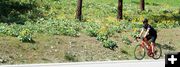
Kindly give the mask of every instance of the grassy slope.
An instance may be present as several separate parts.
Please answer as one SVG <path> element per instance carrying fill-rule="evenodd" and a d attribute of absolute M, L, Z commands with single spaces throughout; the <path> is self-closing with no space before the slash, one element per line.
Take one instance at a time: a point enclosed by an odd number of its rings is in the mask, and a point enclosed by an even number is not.
<path fill-rule="evenodd" d="M 105 23 L 114 22 L 116 20 L 117 12 L 116 7 L 117 9 L 117 0 L 110 0 L 112 1 L 106 0 L 93 0 L 89 1 L 85 0 L 83 2 L 83 15 L 84 21 L 91 22 Z M 169 9 L 173 11 L 173 12 L 178 10 L 180 4 L 178 3 L 180 0 L 170 0 L 172 1 L 166 0 L 157 0 L 159 1 L 151 0 L 147 0 L 146 10 L 151 10 L 153 15 L 158 16 L 159 16 L 159 13 L 163 12 L 165 10 L 169 10 Z M 74 17 L 75 13 L 74 13 L 76 6 L 76 1 L 74 0 L 72 0 L 67 3 L 62 1 L 62 3 L 58 5 L 67 6 L 69 7 L 60 7 L 63 9 L 59 10 L 56 10 L 52 9 L 52 11 L 57 12 L 56 17 L 60 19 L 74 19 Z M 139 15 L 136 13 L 134 12 L 138 12 L 139 8 L 138 0 L 124 0 L 124 17 L 127 19 L 126 17 L 131 18 L 134 20 L 140 17 L 141 17 L 145 15 Z M 55 6 L 54 8 L 56 8 Z M 146 17 L 146 14 L 145 16 Z"/>
<path fill-rule="evenodd" d="M 35 39 L 36 43 L 23 43 L 16 39 L 17 38 L 6 36 L 1 36 L 0 41 L 0 48 L 1 46 L 0 53 L 2 59 L 6 61 L 4 63 L 12 64 L 27 63 L 41 63 L 60 62 L 69 62 L 64 57 L 66 53 L 70 54 L 70 56 L 73 55 L 74 60 L 71 61 L 98 61 L 117 60 L 134 59 L 133 52 L 133 50 L 135 46 L 137 43 L 132 43 L 132 45 L 128 45 L 124 44 L 121 40 L 121 34 L 117 34 L 112 37 L 111 38 L 117 42 L 119 47 L 113 51 L 103 47 L 100 42 L 97 41 L 96 38 L 87 36 L 82 34 L 80 37 L 77 37 L 62 36 L 56 35 L 56 36 L 41 34 L 36 34 L 38 35 L 34 36 L 34 41 Z M 179 51 L 179 41 L 180 35 L 177 33 L 180 33 L 180 31 L 177 27 L 177 29 L 163 29 L 159 31 L 157 41 L 163 48 L 163 53 L 166 53 L 170 51 L 175 51 L 173 50 Z M 164 34 L 168 32 L 170 33 L 166 34 Z M 127 34 L 129 33 L 125 33 L 123 34 Z M 42 37 L 37 37 L 40 36 Z"/>
<path fill-rule="evenodd" d="M 133 55 L 134 43 L 130 46 L 131 45 L 125 45 L 122 41 L 122 35 L 126 34 L 130 36 L 131 35 L 127 32 L 123 33 L 117 33 L 110 38 L 114 40 L 118 43 L 119 48 L 118 48 L 114 51 L 104 48 L 99 41 L 97 41 L 95 37 L 90 37 L 82 33 L 81 33 L 80 37 L 74 37 L 59 35 L 55 35 L 38 33 L 34 33 L 33 39 L 37 42 L 35 43 L 24 43 L 20 42 L 17 38 L 1 34 L 0 37 L 0 55 L 1 63 L 8 64 L 30 63 L 34 63 L 65 62 L 69 62 L 66 58 L 65 60 L 65 55 L 72 56 L 70 57 L 75 58 L 70 60 L 74 61 L 88 61 L 115 60 L 134 59 Z M 117 0 L 84 0 L 85 4 L 83 8 L 84 10 L 83 12 L 84 16 L 83 16 L 87 22 L 92 22 L 90 21 L 96 22 L 107 23 L 115 20 L 116 14 L 117 13 L 112 10 L 116 9 L 117 4 Z M 167 52 L 175 50 L 178 51 L 180 50 L 178 47 L 180 47 L 179 45 L 179 41 L 180 35 L 179 36 L 180 31 L 179 28 L 175 28 L 177 29 L 161 29 L 158 34 L 159 34 L 157 41 L 157 43 L 161 44 L 164 48 L 163 52 Z M 75 0 L 71 0 L 67 3 L 68 2 L 64 0 L 59 4 L 56 3 L 52 5 L 52 8 L 56 8 L 58 7 L 60 9 L 51 9 L 48 13 L 50 14 L 54 12 L 58 13 L 55 16 L 55 18 L 60 19 L 74 19 L 74 12 L 76 7 L 75 6 L 76 4 Z M 174 9 L 172 8 L 178 9 L 179 4 L 180 0 L 157 0 L 159 1 L 151 0 L 146 0 L 151 4 L 161 4 L 158 6 L 147 5 L 148 9 L 154 9 L 152 10 L 157 11 L 162 7 L 165 9 L 169 9 L 167 8 Z M 138 4 L 136 4 L 137 0 L 124 0 L 125 6 L 124 5 L 125 13 L 129 15 L 129 16 L 133 16 L 132 15 L 131 11 L 129 14 L 128 10 L 130 9 L 135 10 L 138 8 Z M 167 6 L 165 3 L 169 4 L 171 6 Z M 51 4 L 54 3 L 49 0 Z M 98 7 L 93 7 L 94 5 Z M 168 34 L 164 34 L 167 33 L 168 31 Z M 107 11 L 110 10 L 112 11 Z M 131 49 L 133 50 L 128 50 Z"/>

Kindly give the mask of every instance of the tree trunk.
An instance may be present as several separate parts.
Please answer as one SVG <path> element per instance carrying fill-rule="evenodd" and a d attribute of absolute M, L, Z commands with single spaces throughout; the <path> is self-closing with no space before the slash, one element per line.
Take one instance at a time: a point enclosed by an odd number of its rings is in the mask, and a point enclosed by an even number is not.
<path fill-rule="evenodd" d="M 179 15 L 180 13 L 180 7 L 179 9 Z"/>
<path fill-rule="evenodd" d="M 140 0 L 140 7 L 141 11 L 145 10 L 145 0 Z"/>
<path fill-rule="evenodd" d="M 123 18 L 123 12 L 122 14 L 123 10 L 123 0 L 118 0 L 118 13 L 117 18 L 118 20 L 122 20 Z"/>
<path fill-rule="evenodd" d="M 80 20 L 81 22 L 82 18 L 82 0 L 78 0 L 77 3 L 77 4 L 76 17 L 76 19 Z"/>

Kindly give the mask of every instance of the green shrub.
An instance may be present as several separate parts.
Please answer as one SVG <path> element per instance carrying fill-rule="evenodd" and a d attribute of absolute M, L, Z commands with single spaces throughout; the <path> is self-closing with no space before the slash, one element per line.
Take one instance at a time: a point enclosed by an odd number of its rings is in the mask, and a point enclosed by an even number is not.
<path fill-rule="evenodd" d="M 73 36 L 74 37 L 79 36 L 80 27 L 79 22 L 77 22 L 70 20 L 62 20 L 48 19 L 47 21 L 46 19 L 42 25 L 40 24 L 38 25 L 42 27 L 37 29 L 39 29 L 39 31 L 40 31 L 48 33 L 48 34 L 59 35 Z"/>
<path fill-rule="evenodd" d="M 5 34 L 6 32 L 6 27 L 2 25 L 0 27 L 0 33 L 1 33 Z"/>
<path fill-rule="evenodd" d="M 89 36 L 93 37 L 97 37 L 98 35 L 98 31 L 100 27 L 99 25 L 94 22 L 88 22 L 84 23 L 83 27 L 86 29 L 83 29 L 85 33 Z"/>
<path fill-rule="evenodd" d="M 114 29 L 112 25 L 109 29 L 108 27 L 107 33 L 106 31 L 105 35 L 110 37 L 116 33 L 116 32 L 120 32 L 121 30 L 121 28 L 116 29 L 118 28 Z"/>
<path fill-rule="evenodd" d="M 96 37 L 98 34 L 96 29 L 90 28 L 88 29 L 86 29 L 87 36 L 88 35 L 92 37 Z"/>
<path fill-rule="evenodd" d="M 176 21 L 175 24 L 176 27 L 180 27 L 180 21 Z"/>
<path fill-rule="evenodd" d="M 11 25 L 6 25 L 4 24 L 0 26 L 0 33 L 4 33 L 3 34 L 11 36 L 16 37 L 19 35 L 20 28 L 21 27 L 15 24 Z"/>
<path fill-rule="evenodd" d="M 120 33 L 122 32 L 122 30 L 120 26 L 113 26 L 112 28 L 115 32 Z"/>
<path fill-rule="evenodd" d="M 60 31 L 60 33 L 61 31 L 63 35 L 71 36 L 75 36 L 73 37 L 78 36 L 78 30 L 77 32 L 74 28 L 70 27 L 63 27 L 65 28 L 61 28 Z"/>
<path fill-rule="evenodd" d="M 71 53 L 66 52 L 64 56 L 65 59 L 69 61 L 76 62 L 77 61 L 76 56 Z"/>
<path fill-rule="evenodd" d="M 157 23 L 157 28 L 167 28 L 166 24 L 164 23 Z"/>
<path fill-rule="evenodd" d="M 19 34 L 19 30 L 12 28 L 13 29 L 9 29 L 11 28 L 7 29 L 6 34 L 12 36 L 17 37 Z"/>
<path fill-rule="evenodd" d="M 19 33 L 18 38 L 21 40 L 19 41 L 26 42 L 33 42 L 32 36 L 32 32 L 28 29 L 24 29 Z"/>
<path fill-rule="evenodd" d="M 132 30 L 133 24 L 127 21 L 122 21 L 120 25 L 122 25 L 120 27 L 122 30 L 127 31 Z"/>
<path fill-rule="evenodd" d="M 122 36 L 122 39 L 123 43 L 128 44 L 126 45 L 131 45 L 132 42 L 131 42 L 127 36 Z"/>
<path fill-rule="evenodd" d="M 104 40 L 103 43 L 103 47 L 108 48 L 112 50 L 114 50 L 115 47 L 117 47 L 117 43 L 109 39 L 108 40 Z"/>
<path fill-rule="evenodd" d="M 98 35 L 96 38 L 97 40 L 102 42 L 108 39 L 108 36 L 106 35 Z"/>

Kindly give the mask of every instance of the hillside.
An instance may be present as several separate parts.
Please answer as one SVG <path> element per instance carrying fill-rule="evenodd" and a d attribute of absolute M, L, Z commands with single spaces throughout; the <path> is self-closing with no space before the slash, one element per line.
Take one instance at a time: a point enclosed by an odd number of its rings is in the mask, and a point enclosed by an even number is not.
<path fill-rule="evenodd" d="M 78 21 L 75 17 L 76 6 L 77 0 L 15 0 L 0 0 L 0 60 L 0 64 L 8 64 L 41 63 L 71 62 L 94 61 L 117 60 L 121 60 L 134 59 L 133 52 L 134 48 L 137 44 L 134 40 L 134 36 L 137 35 L 142 25 L 141 21 L 145 18 L 148 18 L 150 20 L 150 24 L 158 30 L 157 44 L 161 45 L 163 49 L 163 54 L 172 51 L 180 51 L 179 39 L 180 27 L 180 0 L 146 0 L 146 4 L 145 11 L 140 11 L 139 6 L 139 0 L 124 0 L 123 5 L 123 20 L 117 22 L 117 0 L 83 0 L 83 6 L 82 10 L 83 16 L 83 21 Z M 110 48 L 113 46 L 117 46 L 119 48 Z M 148 56 L 146 59 L 150 59 Z"/>

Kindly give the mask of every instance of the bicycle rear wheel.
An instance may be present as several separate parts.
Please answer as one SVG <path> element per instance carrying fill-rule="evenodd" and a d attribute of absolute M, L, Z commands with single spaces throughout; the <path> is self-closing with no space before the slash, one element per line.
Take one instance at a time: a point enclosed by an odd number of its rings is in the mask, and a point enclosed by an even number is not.
<path fill-rule="evenodd" d="M 162 55 L 162 51 L 160 45 L 155 45 L 154 48 L 154 54 L 152 58 L 155 59 L 159 59 Z"/>
<path fill-rule="evenodd" d="M 135 47 L 134 54 L 135 58 L 138 60 L 142 60 L 145 56 L 146 52 L 145 48 L 140 45 L 138 45 Z"/>

